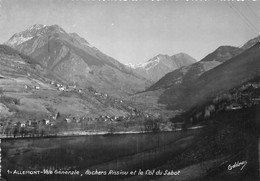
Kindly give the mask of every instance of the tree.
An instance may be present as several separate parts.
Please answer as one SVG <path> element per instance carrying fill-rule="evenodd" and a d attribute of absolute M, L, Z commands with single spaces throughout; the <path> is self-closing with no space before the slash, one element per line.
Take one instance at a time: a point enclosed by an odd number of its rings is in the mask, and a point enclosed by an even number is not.
<path fill-rule="evenodd" d="M 26 131 L 25 127 L 21 127 L 20 129 L 20 133 L 22 137 L 24 137 L 26 133 Z"/>
<path fill-rule="evenodd" d="M 108 130 L 109 128 L 108 133 L 110 134 L 114 134 L 115 133 L 115 129 L 113 125 L 109 125 L 109 126 Z"/>
<path fill-rule="evenodd" d="M 11 128 L 10 125 L 7 125 L 4 130 L 4 134 L 6 134 L 7 138 L 11 132 Z"/>
<path fill-rule="evenodd" d="M 160 126 L 158 120 L 153 120 L 153 123 L 152 132 L 159 132 L 160 130 Z"/>
<path fill-rule="evenodd" d="M 56 119 L 59 119 L 60 117 L 60 113 L 58 112 L 56 116 Z"/>
<path fill-rule="evenodd" d="M 40 136 L 43 137 L 45 133 L 45 130 L 44 129 L 40 129 Z"/>
<path fill-rule="evenodd" d="M 19 127 L 15 126 L 13 131 L 13 135 L 14 139 L 19 132 L 18 128 Z"/>
<path fill-rule="evenodd" d="M 159 120 L 157 119 L 146 119 L 144 123 L 144 127 L 145 131 L 149 131 L 156 132 L 160 131 L 160 129 Z"/>
<path fill-rule="evenodd" d="M 31 131 L 31 136 L 33 137 L 37 136 L 38 132 L 38 127 L 34 127 Z"/>

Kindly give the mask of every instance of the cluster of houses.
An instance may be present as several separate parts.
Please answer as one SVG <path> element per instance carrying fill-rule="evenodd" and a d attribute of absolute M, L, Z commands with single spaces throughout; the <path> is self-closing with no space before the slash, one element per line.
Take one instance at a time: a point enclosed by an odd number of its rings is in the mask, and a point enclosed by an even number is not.
<path fill-rule="evenodd" d="M 49 121 L 51 120 L 47 119 L 42 119 L 44 120 L 39 121 L 41 120 L 33 120 L 21 121 L 21 122 L 19 121 L 15 123 L 14 122 L 14 126 L 21 127 L 35 127 L 40 124 L 43 125 L 49 125 L 53 126 L 54 124 Z"/>
<path fill-rule="evenodd" d="M 24 88 L 27 89 L 34 89 L 39 90 L 41 87 L 37 85 L 33 86 L 24 85 Z"/>
<path fill-rule="evenodd" d="M 142 112 L 132 107 L 124 101 L 122 99 L 110 97 L 108 94 L 100 93 L 91 87 L 87 90 L 99 100 L 103 101 L 113 106 L 120 107 L 124 109 L 125 115 L 119 116 L 101 115 L 96 117 L 78 116 L 68 116 L 62 115 L 62 116 L 58 113 L 54 115 L 50 115 L 43 119 L 32 119 L 24 121 L 19 121 L 15 122 L 7 119 L 5 123 L 1 123 L 0 128 L 8 127 L 12 129 L 17 128 L 24 128 L 30 130 L 41 128 L 46 128 L 50 129 L 56 127 L 57 124 L 62 123 L 66 123 L 69 125 L 73 126 L 73 128 L 77 128 L 81 126 L 85 123 L 98 121 L 101 122 L 114 122 L 129 121 L 134 120 L 137 118 L 149 118 L 152 116 Z M 59 91 L 65 92 L 72 91 L 76 91 L 80 93 L 85 93 L 80 88 L 75 85 L 71 86 L 65 85 L 52 81 L 48 82 Z M 24 88 L 27 89 L 41 89 L 41 86 L 31 86 L 25 85 Z M 4 132 L 2 130 L 2 135 Z M 5 129 L 0 129 L 1 130 Z"/>
<path fill-rule="evenodd" d="M 128 111 L 126 112 L 131 112 L 135 115 L 134 110 L 136 110 L 136 109 L 130 106 L 126 103 L 127 102 L 122 100 L 122 99 L 111 97 L 107 94 L 102 93 L 98 92 L 94 89 L 91 86 L 90 88 L 89 86 L 88 91 L 91 93 L 99 100 L 104 101 L 113 106 L 117 106 L 119 105 L 126 110 Z M 125 97 L 120 97 L 123 98 Z"/>
<path fill-rule="evenodd" d="M 111 98 L 107 95 L 109 94 L 104 94 L 96 91 L 93 87 L 89 87 L 88 90 L 89 92 L 93 94 L 97 97 L 105 99 Z"/>
<path fill-rule="evenodd" d="M 78 86 L 75 85 L 71 86 L 60 84 L 62 83 L 57 83 L 53 81 L 50 81 L 50 84 L 54 86 L 58 91 L 63 91 L 67 92 L 72 91 L 76 91 L 80 93 L 82 92 L 82 89 L 76 87 Z M 27 85 L 24 85 L 24 88 L 27 89 L 34 89 L 39 90 L 42 88 L 38 85 L 31 86 Z"/>
<path fill-rule="evenodd" d="M 78 86 L 74 85 L 72 86 L 66 85 L 64 85 L 60 83 L 57 83 L 53 81 L 51 81 L 50 84 L 54 86 L 55 86 L 56 89 L 60 91 L 63 91 L 67 92 L 72 91 L 76 91 L 80 93 L 82 93 L 82 89 L 76 87 Z"/>
<path fill-rule="evenodd" d="M 45 126 L 47 125 L 54 126 L 56 121 L 56 116 L 52 116 L 52 117 L 40 120 L 35 119 L 31 119 L 24 121 L 16 121 L 18 122 L 7 121 L 7 124 L 11 125 L 15 127 L 37 127 L 39 125 Z"/>
<path fill-rule="evenodd" d="M 109 104 L 123 104 L 123 100 L 121 99 L 111 97 L 107 94 L 96 91 L 94 88 L 90 87 L 89 86 L 88 91 L 100 100 L 109 102 Z M 84 93 L 82 89 L 75 85 L 71 86 L 67 85 L 62 85 L 64 84 L 53 82 L 55 81 L 50 81 L 50 84 L 54 86 L 55 86 L 56 89 L 60 91 L 67 92 L 71 91 L 75 91 L 79 93 Z M 130 106 L 126 106 L 126 110 L 134 110 L 134 108 L 130 107 L 130 109 L 128 109 L 129 107 Z"/>
<path fill-rule="evenodd" d="M 0 124 L 0 129 L 3 135 L 4 134 L 5 134 L 3 128 L 7 126 L 13 128 L 26 128 L 30 129 L 39 128 L 39 126 L 42 128 L 50 128 L 50 129 L 57 124 L 63 122 L 69 125 L 74 125 L 73 129 L 80 128 L 84 123 L 87 124 L 93 122 L 121 122 L 134 120 L 138 117 L 144 118 L 148 118 L 152 116 L 139 112 L 135 110 L 134 109 L 133 113 L 124 115 L 122 116 L 115 116 L 101 115 L 97 117 L 92 117 L 80 116 L 82 117 L 76 116 L 65 116 L 67 117 L 60 116 L 60 113 L 58 113 L 53 116 L 52 115 L 47 118 L 40 120 L 35 119 L 31 120 L 13 122 L 8 120 L 5 124 L 3 123 Z"/>
<path fill-rule="evenodd" d="M 1 123 L 0 126 L 0 133 L 5 134 L 5 128 L 9 128 L 14 129 L 19 128 L 17 129 L 24 128 L 24 129 L 28 128 L 28 130 L 31 130 L 40 126 L 43 128 L 48 126 L 50 127 L 54 126 L 59 115 L 59 113 L 58 113 L 54 116 L 50 116 L 47 118 L 41 120 L 37 119 L 31 119 L 24 121 L 15 121 L 17 122 L 10 120 L 6 120 L 6 121 Z M 11 133 L 6 133 L 9 134 Z"/>
<path fill-rule="evenodd" d="M 101 122 L 116 122 L 127 121 L 132 120 L 138 117 L 142 117 L 147 118 L 151 117 L 151 115 L 145 114 L 139 112 L 137 113 L 133 113 L 120 116 L 115 116 L 101 115 L 98 117 L 85 117 L 85 116 L 77 118 L 75 117 L 70 117 L 64 118 L 64 121 L 68 123 L 75 123 L 92 122 L 98 121 Z"/>

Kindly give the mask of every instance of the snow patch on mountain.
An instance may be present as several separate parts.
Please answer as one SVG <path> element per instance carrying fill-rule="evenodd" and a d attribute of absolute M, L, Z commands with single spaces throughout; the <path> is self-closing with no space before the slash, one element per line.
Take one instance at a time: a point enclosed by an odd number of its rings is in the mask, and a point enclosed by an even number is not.
<path fill-rule="evenodd" d="M 136 69 L 141 68 L 147 70 L 148 70 L 153 67 L 157 65 L 158 63 L 159 65 L 160 59 L 158 56 L 157 58 L 151 61 L 152 60 L 143 63 L 133 64 L 134 63 L 124 64 L 131 68 Z"/>
<path fill-rule="evenodd" d="M 172 56 L 161 54 L 158 55 L 147 61 L 143 63 L 135 64 L 127 64 L 127 66 L 133 69 L 139 73 L 142 76 L 152 81 L 157 81 L 167 73 L 184 66 L 187 66 L 191 64 L 196 62 L 196 60 L 190 56 L 184 53 L 180 53 Z"/>
<path fill-rule="evenodd" d="M 9 44 L 13 46 L 16 46 L 20 44 L 33 38 L 32 36 L 28 37 L 24 37 L 23 35 L 19 36 L 16 36 L 12 38 L 8 41 L 8 45 Z"/>
<path fill-rule="evenodd" d="M 33 25 L 26 30 L 32 30 L 34 29 L 38 30 L 42 28 L 46 27 L 46 25 L 40 24 L 37 24 Z"/>
<path fill-rule="evenodd" d="M 35 24 L 26 29 L 26 30 L 19 33 L 14 34 L 5 44 L 6 44 L 10 46 L 14 47 L 23 43 L 35 37 L 44 35 L 45 33 L 47 36 L 48 32 L 53 32 L 55 32 L 53 31 L 63 34 L 67 34 L 62 28 L 57 25 L 47 26 L 48 25 L 39 24 Z"/>

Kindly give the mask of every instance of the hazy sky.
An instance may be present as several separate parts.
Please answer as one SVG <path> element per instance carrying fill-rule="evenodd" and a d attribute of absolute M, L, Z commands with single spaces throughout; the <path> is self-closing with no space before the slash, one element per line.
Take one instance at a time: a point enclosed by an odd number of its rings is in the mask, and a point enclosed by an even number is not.
<path fill-rule="evenodd" d="M 199 60 L 214 50 L 219 46 L 224 45 L 240 46 L 250 39 L 259 35 L 260 19 L 260 2 L 221 2 L 217 1 L 203 2 L 183 2 L 178 1 L 164 2 L 114 2 L 109 1 L 101 2 L 97 1 L 71 0 L 0 0 L 0 43 L 7 41 L 13 34 L 24 30 L 34 24 L 44 24 L 48 25 L 57 24 L 68 32 L 75 32 L 86 39 L 90 43 L 102 51 L 123 63 L 136 63 L 143 62 L 159 54 L 165 54 L 172 55 L 181 52 L 185 52 Z"/>

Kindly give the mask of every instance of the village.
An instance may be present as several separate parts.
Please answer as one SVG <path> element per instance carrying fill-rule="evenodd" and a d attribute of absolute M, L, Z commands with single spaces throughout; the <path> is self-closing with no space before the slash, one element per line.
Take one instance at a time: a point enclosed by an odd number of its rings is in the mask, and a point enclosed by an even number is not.
<path fill-rule="evenodd" d="M 109 95 L 98 92 L 90 86 L 87 90 L 80 89 L 77 85 L 70 86 L 50 81 L 50 85 L 55 89 L 63 93 L 75 93 L 83 95 L 87 91 L 89 92 L 99 100 L 110 105 L 117 106 L 121 106 L 123 110 L 127 113 L 120 116 L 102 115 L 98 115 L 90 117 L 89 116 L 67 115 L 62 115 L 58 112 L 54 114 L 48 116 L 41 119 L 31 119 L 24 121 L 17 121 L 15 122 L 10 119 L 3 120 L 0 124 L 0 133 L 1 137 L 10 137 L 14 138 L 21 137 L 29 137 L 62 135 L 70 133 L 71 134 L 78 134 L 85 131 L 94 132 L 102 132 L 113 133 L 116 131 L 126 131 L 125 127 L 132 127 L 128 125 L 137 124 L 133 126 L 136 126 L 146 120 L 151 120 L 157 119 L 152 114 L 143 113 L 127 104 L 124 101 L 117 98 L 110 97 Z M 159 126 L 156 124 L 152 121 L 152 125 L 147 125 L 147 121 L 146 121 L 146 125 L 143 126 L 145 127 L 139 130 L 144 131 L 151 131 Z M 31 87 L 26 85 L 24 88 L 37 91 L 43 89 L 38 85 Z"/>
<path fill-rule="evenodd" d="M 156 128 L 157 130 L 160 123 L 152 121 L 155 120 L 148 115 L 138 113 L 128 114 L 130 115 L 115 117 L 117 116 L 101 116 L 93 118 L 94 117 L 75 117 L 71 116 L 65 117 L 58 112 L 56 115 L 48 117 L 41 120 L 29 120 L 21 122 L 20 121 L 13 123 L 10 119 L 9 121 L 1 122 L 0 127 L 0 133 L 1 137 L 9 138 L 8 137 L 14 138 L 21 137 L 32 137 L 55 136 L 68 135 L 69 132 L 70 136 L 80 134 L 87 131 L 99 134 L 100 132 L 109 134 L 113 134 L 114 132 L 127 131 L 127 129 L 122 129 L 126 127 L 131 129 L 131 126 L 135 127 L 139 124 L 138 121 L 143 122 L 143 128 L 139 128 L 141 132 L 146 131 L 152 131 Z M 153 124 L 146 124 L 150 122 Z"/>

